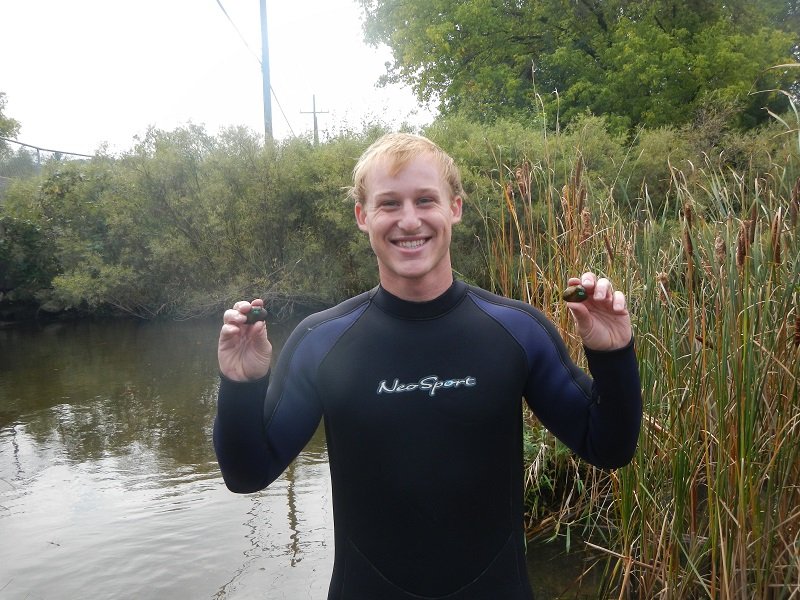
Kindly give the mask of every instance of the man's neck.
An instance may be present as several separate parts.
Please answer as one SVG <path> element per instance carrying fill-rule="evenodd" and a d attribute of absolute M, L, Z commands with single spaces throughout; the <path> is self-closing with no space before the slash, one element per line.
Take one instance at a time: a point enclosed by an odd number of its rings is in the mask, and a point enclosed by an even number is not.
<path fill-rule="evenodd" d="M 381 276 L 380 279 L 381 286 L 389 293 L 403 300 L 411 302 L 425 302 L 433 300 L 445 293 L 452 285 L 454 280 L 451 272 L 448 278 L 439 277 L 431 281 L 392 278 Z"/>

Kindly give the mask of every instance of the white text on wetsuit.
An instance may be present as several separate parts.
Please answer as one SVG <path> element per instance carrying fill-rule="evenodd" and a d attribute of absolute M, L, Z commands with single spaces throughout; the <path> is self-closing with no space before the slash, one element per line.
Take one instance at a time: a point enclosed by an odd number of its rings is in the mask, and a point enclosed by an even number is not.
<path fill-rule="evenodd" d="M 377 392 L 378 394 L 387 393 L 393 393 L 410 392 L 419 390 L 428 392 L 429 396 L 434 396 L 439 389 L 449 389 L 463 387 L 474 387 L 477 383 L 476 378 L 470 376 L 460 379 L 456 379 L 440 380 L 438 376 L 433 375 L 425 377 L 414 383 L 401 383 L 397 378 L 390 384 L 385 380 L 380 382 Z"/>

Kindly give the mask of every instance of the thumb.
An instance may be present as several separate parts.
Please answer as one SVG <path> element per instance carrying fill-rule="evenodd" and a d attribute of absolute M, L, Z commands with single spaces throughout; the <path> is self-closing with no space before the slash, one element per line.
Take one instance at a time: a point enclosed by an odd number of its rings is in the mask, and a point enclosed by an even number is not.
<path fill-rule="evenodd" d="M 591 331 L 593 327 L 592 318 L 588 310 L 582 305 L 573 303 L 569 303 L 567 307 L 576 326 L 577 332 L 581 338 L 585 338 Z"/>

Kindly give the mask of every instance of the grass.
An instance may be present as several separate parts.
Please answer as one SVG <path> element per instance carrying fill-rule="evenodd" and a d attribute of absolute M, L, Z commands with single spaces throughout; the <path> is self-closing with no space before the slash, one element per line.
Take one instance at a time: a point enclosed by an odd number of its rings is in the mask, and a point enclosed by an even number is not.
<path fill-rule="evenodd" d="M 529 536 L 561 536 L 569 547 L 575 537 L 603 564 L 603 583 L 597 593 L 600 598 L 727 599 L 756 600 L 800 598 L 800 231 L 798 223 L 800 181 L 792 181 L 785 165 L 774 165 L 769 173 L 740 175 L 709 158 L 701 169 L 673 170 L 667 208 L 655 215 L 644 192 L 642 208 L 634 217 L 617 208 L 612 191 L 592 187 L 577 149 L 567 184 L 557 190 L 548 150 L 560 142 L 555 138 L 536 161 L 504 166 L 495 175 L 497 194 L 482 206 L 487 235 L 484 241 L 494 287 L 501 293 L 523 299 L 543 309 L 562 331 L 575 360 L 584 360 L 559 294 L 568 277 L 590 269 L 609 277 L 627 295 L 634 325 L 646 413 L 637 454 L 631 465 L 610 474 L 578 462 L 532 420 L 527 440 Z"/>

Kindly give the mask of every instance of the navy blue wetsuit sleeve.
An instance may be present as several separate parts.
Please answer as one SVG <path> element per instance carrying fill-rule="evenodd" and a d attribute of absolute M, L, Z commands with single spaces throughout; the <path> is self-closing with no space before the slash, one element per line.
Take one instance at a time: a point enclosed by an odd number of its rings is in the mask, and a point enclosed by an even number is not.
<path fill-rule="evenodd" d="M 602 435 L 593 435 L 589 440 L 594 455 L 606 457 L 605 464 L 597 465 L 611 468 L 623 466 L 631 461 L 636 451 L 641 425 L 643 411 L 640 379 L 633 338 L 630 343 L 622 349 L 605 352 L 598 352 L 585 348 L 589 369 L 593 377 L 593 396 L 594 402 L 591 408 L 593 420 L 593 431 L 602 432 Z"/>
<path fill-rule="evenodd" d="M 217 414 L 214 422 L 213 439 L 216 456 L 226 485 L 233 492 L 246 493 L 256 491 L 264 487 L 260 482 L 263 478 L 254 473 L 259 462 L 266 460 L 268 453 L 266 442 L 263 434 L 264 418 L 264 404 L 268 383 L 268 376 L 253 382 L 235 382 L 221 375 L 217 406 Z"/>
<path fill-rule="evenodd" d="M 538 343 L 534 353 L 535 358 L 526 394 L 526 400 L 545 427 L 577 454 L 599 468 L 619 468 L 629 463 L 634 455 L 641 425 L 642 407 L 640 382 L 633 340 L 625 348 L 607 352 L 598 352 L 585 349 L 592 378 L 579 368 L 570 358 L 562 339 L 550 322 L 545 319 L 540 322 L 548 334 L 549 344 Z"/>
<path fill-rule="evenodd" d="M 310 439 L 320 422 L 322 413 L 314 387 L 315 355 L 303 350 L 315 345 L 303 344 L 308 328 L 298 327 L 287 341 L 269 378 L 254 382 L 233 382 L 223 377 L 220 384 L 217 415 L 214 432 L 214 445 L 221 471 L 227 487 L 236 493 L 248 493 L 261 490 L 277 479 L 287 466 L 299 453 Z"/>
<path fill-rule="evenodd" d="M 573 451 L 593 465 L 603 468 L 617 468 L 629 463 L 635 452 L 641 422 L 642 410 L 640 382 L 633 341 L 623 349 L 607 352 L 586 351 L 590 371 L 594 380 L 571 360 L 563 340 L 554 325 L 539 311 L 529 305 L 478 292 L 478 303 L 516 339 L 526 354 L 529 370 L 524 392 L 525 400 L 543 425 Z"/>
<path fill-rule="evenodd" d="M 304 320 L 292 333 L 281 351 L 275 366 L 269 377 L 255 382 L 235 382 L 222 377 L 218 397 L 218 406 L 213 435 L 216 454 L 227 487 L 233 492 L 248 493 L 261 490 L 278 478 L 289 464 L 303 449 L 319 426 L 323 412 L 322 403 L 316 388 L 316 372 L 320 363 L 342 334 L 361 313 L 366 305 L 357 298 L 340 306 L 345 318 L 337 318 L 341 312 L 331 310 L 316 314 Z"/>

